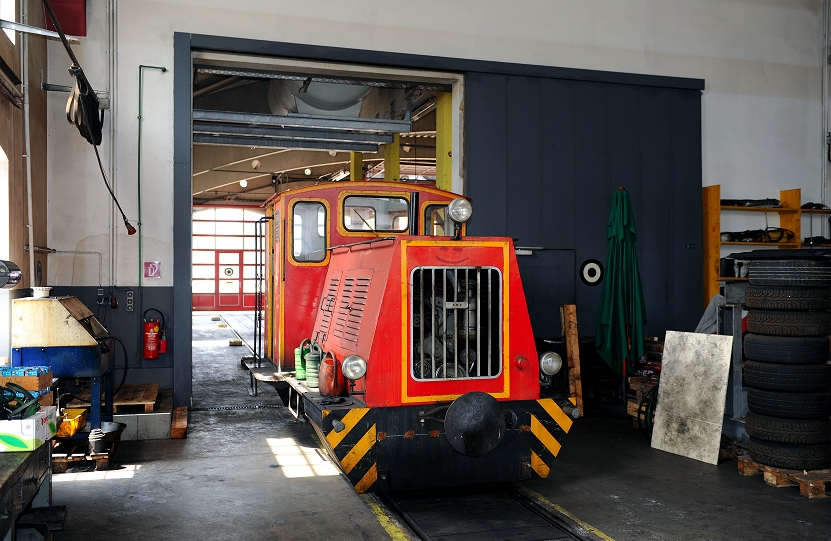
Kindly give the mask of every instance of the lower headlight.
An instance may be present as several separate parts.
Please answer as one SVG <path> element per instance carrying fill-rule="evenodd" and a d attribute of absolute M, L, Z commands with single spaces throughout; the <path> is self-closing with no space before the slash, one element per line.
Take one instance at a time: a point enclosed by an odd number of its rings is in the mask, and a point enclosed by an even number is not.
<path fill-rule="evenodd" d="M 359 379 L 365 375 L 367 367 L 367 364 L 365 359 L 358 355 L 353 354 L 346 357 L 342 362 L 341 368 L 345 377 L 353 381 Z"/>
<path fill-rule="evenodd" d="M 552 376 L 558 373 L 562 367 L 563 362 L 561 357 L 556 352 L 545 352 L 540 357 L 540 369 L 542 373 L 548 376 Z"/>

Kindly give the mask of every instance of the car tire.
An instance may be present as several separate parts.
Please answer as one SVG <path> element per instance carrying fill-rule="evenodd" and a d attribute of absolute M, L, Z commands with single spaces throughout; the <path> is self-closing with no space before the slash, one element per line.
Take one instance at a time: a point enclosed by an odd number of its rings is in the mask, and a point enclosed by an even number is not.
<path fill-rule="evenodd" d="M 826 443 L 811 445 L 794 445 L 765 441 L 750 437 L 748 445 L 749 456 L 755 461 L 761 464 L 779 468 L 798 470 L 814 470 L 821 469 L 831 466 L 831 443 Z"/>
<path fill-rule="evenodd" d="M 750 333 L 777 336 L 826 336 L 831 334 L 831 312 L 822 311 L 814 312 L 795 312 L 760 310 L 750 310 L 747 316 L 747 328 Z"/>
<path fill-rule="evenodd" d="M 831 387 L 831 364 L 799 365 L 764 363 L 753 361 L 746 361 L 743 365 L 744 370 L 743 379 L 745 385 L 757 389 L 787 392 L 807 392 L 828 391 Z"/>
<path fill-rule="evenodd" d="M 751 286 L 747 287 L 745 305 L 750 309 L 773 310 L 801 310 L 805 311 L 814 310 L 828 310 L 831 306 L 831 288 L 825 287 L 800 287 L 778 286 Z"/>
<path fill-rule="evenodd" d="M 745 427 L 748 435 L 759 440 L 798 445 L 808 445 L 824 443 L 831 441 L 831 420 L 825 419 L 784 419 L 762 415 L 752 412 L 747 412 L 745 419 Z"/>
<path fill-rule="evenodd" d="M 831 357 L 831 345 L 827 336 L 812 337 L 769 336 L 764 335 L 747 333 L 744 338 L 744 353 L 747 358 L 756 361 L 783 364 L 803 365 L 824 363 L 829 361 Z"/>
<path fill-rule="evenodd" d="M 748 263 L 748 276 L 751 285 L 796 286 L 831 286 L 831 262 L 827 261 L 795 260 L 753 260 Z"/>
<path fill-rule="evenodd" d="M 817 392 L 795 393 L 771 391 L 751 388 L 748 391 L 748 407 L 752 412 L 773 417 L 793 419 L 828 419 L 831 415 L 831 392 Z"/>

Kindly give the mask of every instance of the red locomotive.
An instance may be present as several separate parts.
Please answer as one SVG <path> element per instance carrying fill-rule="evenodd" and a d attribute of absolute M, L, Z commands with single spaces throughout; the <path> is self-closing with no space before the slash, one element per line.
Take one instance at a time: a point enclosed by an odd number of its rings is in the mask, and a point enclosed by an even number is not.
<path fill-rule="evenodd" d="M 567 401 L 541 397 L 541 383 L 555 374 L 563 363 L 552 351 L 538 357 L 511 238 L 465 236 L 465 223 L 472 213 L 469 200 L 426 186 L 381 182 L 344 182 L 314 186 L 277 194 L 266 203 L 269 224 L 265 355 L 274 360 L 282 396 L 296 416 L 305 415 L 358 492 L 394 490 L 545 477 L 577 410 Z"/>

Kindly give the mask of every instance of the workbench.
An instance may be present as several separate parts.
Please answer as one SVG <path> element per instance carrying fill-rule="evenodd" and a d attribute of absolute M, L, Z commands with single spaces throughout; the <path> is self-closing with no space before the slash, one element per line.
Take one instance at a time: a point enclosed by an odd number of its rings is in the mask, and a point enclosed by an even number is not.
<path fill-rule="evenodd" d="M 30 506 L 34 508 L 51 506 L 52 493 L 51 455 L 51 446 L 48 442 L 33 451 L 0 453 L 0 538 L 4 541 L 12 541 L 16 540 L 18 519 Z"/>

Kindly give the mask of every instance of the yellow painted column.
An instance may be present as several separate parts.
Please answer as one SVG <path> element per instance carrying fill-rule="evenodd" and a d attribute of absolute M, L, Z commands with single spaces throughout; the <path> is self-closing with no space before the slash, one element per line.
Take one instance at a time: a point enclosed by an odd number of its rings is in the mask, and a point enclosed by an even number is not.
<path fill-rule="evenodd" d="M 351 152 L 350 157 L 350 181 L 356 181 L 363 180 L 363 157 L 362 153 L 358 152 Z"/>
<path fill-rule="evenodd" d="M 438 188 L 445 190 L 451 190 L 452 184 L 452 94 L 448 92 L 437 92 L 436 121 L 436 184 Z"/>
<path fill-rule="evenodd" d="M 384 172 L 384 179 L 387 181 L 391 181 L 396 182 L 400 181 L 400 134 L 394 134 L 393 142 L 385 145 L 384 149 L 385 155 Z"/>

